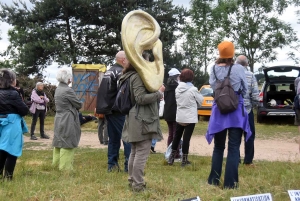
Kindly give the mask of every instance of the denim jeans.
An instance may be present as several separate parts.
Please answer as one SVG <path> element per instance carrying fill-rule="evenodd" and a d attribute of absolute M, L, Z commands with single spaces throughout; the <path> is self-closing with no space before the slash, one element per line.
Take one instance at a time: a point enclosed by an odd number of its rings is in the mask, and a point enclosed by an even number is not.
<path fill-rule="evenodd" d="M 155 148 L 157 141 L 157 139 L 152 139 L 151 147 L 154 147 Z"/>
<path fill-rule="evenodd" d="M 246 134 L 248 134 L 244 132 L 245 144 L 245 153 L 244 164 L 252 164 L 254 156 L 254 146 L 255 134 L 255 130 L 254 115 L 252 109 L 251 111 L 248 115 L 248 118 L 250 127 L 252 134 L 246 143 Z"/>
<path fill-rule="evenodd" d="M 222 167 L 224 151 L 225 147 L 227 132 L 228 129 L 228 152 L 225 170 L 224 188 L 236 188 L 238 183 L 238 170 L 239 162 L 240 146 L 243 130 L 239 128 L 230 128 L 222 131 L 216 134 L 214 138 L 214 149 L 212 158 L 212 162 L 211 171 L 208 179 L 208 183 L 214 185 L 219 185 L 222 171 Z"/>
<path fill-rule="evenodd" d="M 108 170 L 110 171 L 112 168 L 117 167 L 119 168 L 118 160 L 119 158 L 119 152 L 121 144 L 122 131 L 124 124 L 125 120 L 125 116 L 119 113 L 114 113 L 109 115 L 105 115 L 107 122 L 107 127 L 109 140 L 108 145 Z M 130 143 L 127 143 L 123 141 L 124 151 L 125 160 L 124 165 L 124 171 L 128 173 L 128 162 L 130 154 L 131 148 L 131 147 Z"/>

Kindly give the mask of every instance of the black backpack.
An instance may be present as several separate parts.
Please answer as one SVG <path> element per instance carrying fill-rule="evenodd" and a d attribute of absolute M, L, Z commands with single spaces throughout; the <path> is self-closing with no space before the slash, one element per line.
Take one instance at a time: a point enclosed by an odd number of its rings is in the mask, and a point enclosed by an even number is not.
<path fill-rule="evenodd" d="M 233 64 L 230 67 L 227 75 L 222 81 L 217 78 L 214 65 L 213 70 L 216 80 L 217 80 L 216 85 L 216 87 L 214 93 L 214 101 L 216 102 L 217 106 L 222 114 L 226 114 L 234 111 L 238 108 L 239 102 L 239 97 L 235 92 L 230 82 L 230 74 Z"/>
<path fill-rule="evenodd" d="M 100 85 L 98 89 L 97 96 L 96 109 L 96 113 L 99 114 L 111 114 L 113 105 L 114 105 L 115 100 L 117 93 L 117 81 L 122 72 L 122 71 L 121 67 L 120 69 L 113 67 L 105 73 Z"/>
<path fill-rule="evenodd" d="M 130 84 L 130 77 L 135 73 L 133 73 L 125 80 L 122 83 L 119 87 L 119 89 L 116 98 L 113 108 L 114 111 L 117 111 L 124 115 L 127 115 L 132 108 L 133 106 L 131 99 Z"/>

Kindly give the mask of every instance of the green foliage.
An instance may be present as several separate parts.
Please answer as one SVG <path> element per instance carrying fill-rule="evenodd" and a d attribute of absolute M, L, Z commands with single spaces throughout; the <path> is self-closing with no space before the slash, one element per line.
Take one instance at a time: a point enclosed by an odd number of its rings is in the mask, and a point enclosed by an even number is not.
<path fill-rule="evenodd" d="M 207 69 L 209 64 L 215 60 L 216 47 L 219 41 L 221 41 L 225 34 L 218 32 L 218 22 L 214 20 L 217 18 L 218 13 L 214 11 L 214 0 L 191 0 L 191 8 L 189 12 L 190 16 L 189 20 L 192 21 L 186 25 L 184 29 L 184 33 L 186 34 L 186 40 L 183 46 L 184 52 L 185 50 L 186 59 L 185 61 L 187 65 L 196 70 L 204 66 L 204 74 L 207 73 Z"/>
<path fill-rule="evenodd" d="M 288 52 L 288 55 L 289 59 L 293 60 L 297 66 L 300 62 L 300 40 L 299 40 L 291 46 L 291 51 Z"/>
<path fill-rule="evenodd" d="M 8 23 L 14 27 L 8 34 L 10 39 L 11 44 L 10 48 L 12 53 L 20 64 L 19 70 L 24 74 L 29 74 L 41 72 L 45 67 L 53 62 L 57 62 L 61 65 L 69 65 L 72 63 L 78 63 L 82 61 L 96 63 L 103 63 L 107 64 L 111 63 L 117 51 L 121 49 L 121 24 L 124 17 L 128 12 L 137 9 L 141 9 L 151 14 L 158 22 L 162 29 L 161 39 L 163 43 L 164 60 L 168 66 L 172 59 L 170 49 L 178 37 L 173 32 L 180 30 L 180 24 L 183 24 L 183 18 L 185 15 L 185 11 L 182 7 L 174 6 L 171 0 L 162 0 L 158 1 L 152 0 L 127 1 L 119 0 L 114 1 L 108 0 L 45 0 L 41 1 L 35 0 L 31 0 L 32 4 L 32 8 L 27 8 L 25 4 L 20 2 L 16 2 L 12 5 L 1 4 L 2 9 L 0 13 L 1 20 Z"/>
<path fill-rule="evenodd" d="M 0 68 L 12 68 L 12 65 L 10 61 L 8 60 L 1 60 L 0 63 Z"/>
<path fill-rule="evenodd" d="M 186 42 L 183 46 L 186 54 L 187 64 L 190 66 L 196 66 L 196 68 L 204 67 L 204 72 L 207 72 L 208 63 L 214 62 L 217 48 L 217 44 L 226 38 L 232 40 L 236 47 L 236 53 L 246 55 L 249 61 L 249 65 L 252 72 L 255 63 L 264 63 L 276 60 L 277 56 L 276 48 L 282 48 L 291 45 L 291 43 L 297 40 L 296 34 L 290 24 L 280 20 L 279 17 L 288 6 L 296 3 L 292 0 L 291 1 L 279 0 L 218 0 L 218 2 L 211 0 L 207 1 L 203 0 L 192 0 L 190 13 L 191 21 L 190 25 L 187 25 L 185 29 L 186 37 Z"/>
<path fill-rule="evenodd" d="M 231 38 L 239 51 L 239 53 L 247 56 L 249 61 L 249 65 L 252 72 L 255 63 L 264 63 L 276 60 L 277 56 L 276 48 L 282 48 L 291 44 L 292 42 L 297 40 L 296 34 L 290 24 L 280 20 L 279 17 L 283 12 L 291 3 L 291 2 L 283 0 L 220 0 L 218 6 L 214 9 L 221 14 L 216 20 L 221 23 L 221 27 L 226 37 Z"/>

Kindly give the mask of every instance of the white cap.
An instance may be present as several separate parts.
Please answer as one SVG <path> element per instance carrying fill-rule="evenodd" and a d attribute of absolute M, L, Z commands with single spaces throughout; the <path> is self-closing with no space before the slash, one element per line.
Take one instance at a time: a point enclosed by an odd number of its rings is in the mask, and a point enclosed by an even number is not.
<path fill-rule="evenodd" d="M 181 75 L 179 74 L 181 74 L 179 70 L 175 68 L 173 68 L 168 72 L 169 76 Z"/>

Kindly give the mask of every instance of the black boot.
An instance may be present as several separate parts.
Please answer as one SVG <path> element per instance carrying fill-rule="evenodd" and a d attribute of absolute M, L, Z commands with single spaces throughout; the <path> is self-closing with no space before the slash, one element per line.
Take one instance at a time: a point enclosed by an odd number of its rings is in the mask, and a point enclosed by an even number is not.
<path fill-rule="evenodd" d="M 11 181 L 13 178 L 13 173 L 10 173 L 6 171 L 5 170 L 4 177 L 3 176 L 4 180 Z"/>
<path fill-rule="evenodd" d="M 188 161 L 188 154 L 183 154 L 181 167 L 184 167 L 188 165 L 191 165 L 191 163 L 192 162 Z"/>
<path fill-rule="evenodd" d="M 33 134 L 32 133 L 30 139 L 33 140 L 37 140 L 36 136 Z"/>
<path fill-rule="evenodd" d="M 49 136 L 45 134 L 41 134 L 41 138 L 44 139 L 50 139 L 50 137 Z"/>
<path fill-rule="evenodd" d="M 177 150 L 172 150 L 172 151 L 169 157 L 168 161 L 168 165 L 173 165 L 175 157 Z"/>
<path fill-rule="evenodd" d="M 155 154 L 157 152 L 154 150 L 155 148 L 151 146 L 151 153 Z"/>

